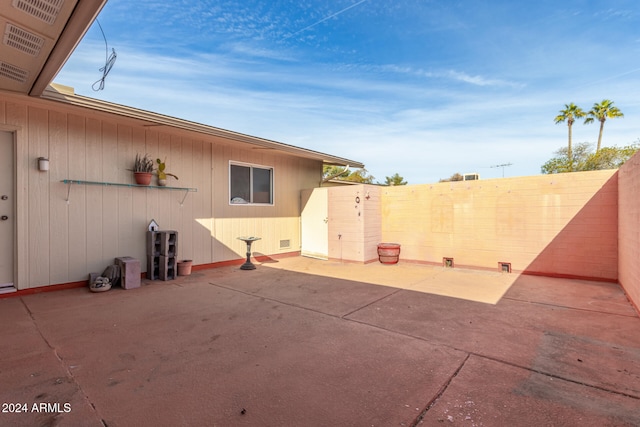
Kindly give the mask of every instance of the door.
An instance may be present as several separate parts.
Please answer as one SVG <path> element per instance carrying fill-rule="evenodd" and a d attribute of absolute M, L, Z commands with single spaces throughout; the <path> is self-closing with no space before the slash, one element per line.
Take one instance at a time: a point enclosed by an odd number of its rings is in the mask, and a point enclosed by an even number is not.
<path fill-rule="evenodd" d="M 301 194 L 302 209 L 301 216 L 301 255 L 316 258 L 327 260 L 328 256 L 328 188 L 317 188 L 309 190 L 304 190 Z"/>
<path fill-rule="evenodd" d="M 14 278 L 14 229 L 15 225 L 14 192 L 14 158 L 13 153 L 14 149 L 13 136 L 11 132 L 0 131 L 0 293 L 14 290 L 13 286 Z"/>

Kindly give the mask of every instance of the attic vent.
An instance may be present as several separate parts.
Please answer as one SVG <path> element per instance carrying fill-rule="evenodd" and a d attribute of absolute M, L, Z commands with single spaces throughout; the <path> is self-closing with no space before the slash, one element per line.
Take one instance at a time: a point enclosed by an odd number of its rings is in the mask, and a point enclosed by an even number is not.
<path fill-rule="evenodd" d="M 39 36 L 7 22 L 3 43 L 25 53 L 34 56 L 38 55 L 44 43 L 44 39 Z"/>
<path fill-rule="evenodd" d="M 289 238 L 285 240 L 280 240 L 280 249 L 285 248 L 289 248 L 291 246 Z"/>
<path fill-rule="evenodd" d="M 18 9 L 26 13 L 51 25 L 54 23 L 65 0 L 13 0 L 13 6 Z"/>
<path fill-rule="evenodd" d="M 27 81 L 28 73 L 27 71 L 2 61 L 0 61 L 0 77 L 4 77 L 21 83 L 25 83 Z"/>

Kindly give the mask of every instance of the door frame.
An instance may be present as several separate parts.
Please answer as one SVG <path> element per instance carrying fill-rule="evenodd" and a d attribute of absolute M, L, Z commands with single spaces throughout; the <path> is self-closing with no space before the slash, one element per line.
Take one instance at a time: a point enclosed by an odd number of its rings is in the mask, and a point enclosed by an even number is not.
<path fill-rule="evenodd" d="M 20 158 L 28 158 L 27 153 L 19 152 L 25 145 L 18 142 L 24 139 L 24 133 L 21 127 L 11 126 L 0 123 L 0 132 L 8 133 L 12 135 L 13 153 L 12 159 L 13 165 L 13 184 L 11 189 L 13 202 L 12 207 L 12 214 L 14 219 L 13 228 L 13 288 L 19 290 L 29 286 L 23 286 L 22 277 L 28 277 L 27 272 L 22 272 L 21 268 L 29 264 L 28 263 L 25 243 L 21 243 L 20 236 L 25 235 L 21 227 L 26 223 L 20 220 L 28 213 L 28 207 L 24 206 L 20 201 L 27 192 L 28 184 L 25 179 L 26 175 L 26 171 L 20 170 L 18 160 Z"/>

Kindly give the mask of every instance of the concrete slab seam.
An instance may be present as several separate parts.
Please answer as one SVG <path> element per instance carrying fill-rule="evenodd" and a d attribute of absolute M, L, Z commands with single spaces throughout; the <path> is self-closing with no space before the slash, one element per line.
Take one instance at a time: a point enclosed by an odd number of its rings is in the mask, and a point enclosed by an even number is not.
<path fill-rule="evenodd" d="M 19 298 L 29 316 L 37 332 L 45 343 L 52 351 L 68 378 L 70 378 L 79 391 L 86 402 L 90 405 L 96 416 L 102 423 L 106 427 L 107 427 L 106 422 L 100 417 L 94 404 L 89 397 L 80 384 L 76 379 L 66 363 L 57 350 L 50 342 L 41 330 L 32 312 L 22 297 Z"/>
<path fill-rule="evenodd" d="M 396 290 L 390 293 L 371 302 L 353 310 L 352 311 L 341 316 L 341 318 L 345 318 L 355 313 L 372 305 L 390 297 L 404 290 L 405 289 L 396 289 Z M 352 319 L 348 319 L 346 320 L 350 320 Z"/>
<path fill-rule="evenodd" d="M 631 318 L 637 318 L 640 316 L 630 314 L 614 313 L 609 311 L 593 310 L 577 307 L 572 307 L 564 305 L 554 304 L 542 302 L 521 299 L 510 297 L 503 297 L 503 299 L 511 301 L 537 305 L 548 307 L 554 307 L 591 313 L 596 313 L 606 315 L 619 316 Z"/>
<path fill-rule="evenodd" d="M 469 356 L 473 355 L 480 358 L 509 366 L 552 378 L 564 381 L 581 386 L 587 387 L 593 389 L 607 393 L 613 394 L 640 401 L 640 397 L 629 394 L 582 382 L 550 373 L 524 366 L 523 366 L 510 362 L 471 352 Z"/>
<path fill-rule="evenodd" d="M 273 298 L 261 295 L 240 290 L 211 282 L 209 282 L 209 286 L 210 285 L 224 289 L 230 291 L 239 293 L 256 298 L 262 299 L 268 301 L 276 302 L 283 305 L 296 308 L 315 313 L 321 314 L 339 319 L 342 319 L 342 316 L 324 312 L 307 307 L 302 306 L 288 302 L 286 302 Z"/>
<path fill-rule="evenodd" d="M 427 404 L 425 408 L 414 420 L 409 426 L 412 427 L 416 427 L 423 420 L 427 413 L 436 403 L 442 396 L 446 391 L 455 377 L 457 376 L 467 362 L 471 355 L 468 353 L 465 358 L 460 365 L 438 391 L 435 395 Z"/>
<path fill-rule="evenodd" d="M 255 298 L 259 298 L 268 301 L 276 302 L 283 305 L 296 308 L 346 321 L 355 323 L 400 336 L 418 340 L 426 343 L 435 344 L 430 341 L 422 337 L 391 329 L 359 320 L 348 318 L 348 316 L 370 305 L 396 293 L 405 290 L 403 289 L 399 289 L 386 296 L 355 310 L 350 313 L 342 315 L 337 315 L 294 304 L 269 297 L 243 291 L 233 288 L 211 282 L 207 282 L 211 285 L 234 292 L 236 292 Z M 464 353 L 468 353 L 468 351 L 447 345 L 446 344 L 436 343 L 436 345 L 440 346 Z"/>

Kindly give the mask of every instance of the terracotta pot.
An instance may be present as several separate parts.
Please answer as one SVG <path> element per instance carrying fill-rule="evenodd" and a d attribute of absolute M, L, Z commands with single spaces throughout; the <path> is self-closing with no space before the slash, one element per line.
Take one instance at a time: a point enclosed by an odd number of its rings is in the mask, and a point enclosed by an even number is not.
<path fill-rule="evenodd" d="M 177 270 L 178 276 L 187 276 L 191 274 L 192 264 L 192 260 L 181 260 L 183 261 L 178 261 L 177 266 Z"/>
<path fill-rule="evenodd" d="M 134 172 L 134 173 L 136 184 L 141 185 L 150 185 L 152 176 L 152 173 L 142 172 Z"/>
<path fill-rule="evenodd" d="M 378 251 L 379 259 L 380 263 L 387 264 L 396 264 L 399 260 L 400 249 L 401 245 L 394 243 L 379 243 L 378 246 Z"/>

